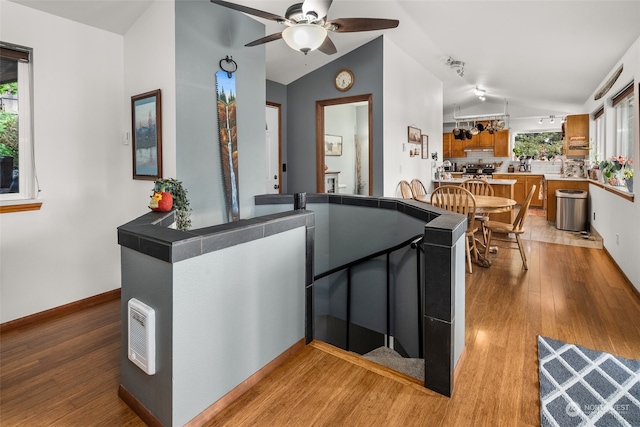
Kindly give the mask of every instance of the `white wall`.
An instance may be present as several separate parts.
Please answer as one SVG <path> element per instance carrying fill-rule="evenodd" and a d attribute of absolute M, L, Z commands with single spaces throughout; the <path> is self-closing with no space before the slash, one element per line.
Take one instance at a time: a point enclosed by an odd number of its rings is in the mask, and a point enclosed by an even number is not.
<path fill-rule="evenodd" d="M 422 133 L 429 136 L 429 153 L 438 152 L 438 165 L 443 161 L 442 149 L 443 109 L 443 84 L 392 41 L 384 37 L 384 64 L 383 68 L 384 84 L 384 145 L 383 150 L 384 196 L 393 197 L 396 193 L 397 184 L 401 180 L 421 179 L 429 190 L 435 172 L 430 155 L 428 159 L 422 159 L 421 156 L 410 157 L 409 153 L 416 145 L 407 143 L 409 125 L 422 129 Z M 402 70 L 401 78 L 397 70 Z"/>
<path fill-rule="evenodd" d="M 3 41 L 33 48 L 35 145 L 35 154 L 42 207 L 39 211 L 4 214 L 0 215 L 0 263 L 0 322 L 5 322 L 111 290 L 120 286 L 119 250 L 115 228 L 143 212 L 146 200 L 141 200 L 141 210 L 122 202 L 130 187 L 131 167 L 130 147 L 122 144 L 125 112 L 123 102 L 123 37 L 63 19 L 4 0 L 0 0 L 0 37 Z"/>
<path fill-rule="evenodd" d="M 631 202 L 594 186 L 590 186 L 591 211 L 590 216 L 592 225 L 604 239 L 604 246 L 624 273 L 640 292 L 640 264 L 637 257 L 640 252 L 640 192 L 636 183 L 635 192 L 635 201 Z M 593 113 L 604 105 L 605 109 L 605 136 L 608 141 L 615 137 L 615 125 L 611 97 L 617 93 L 625 86 L 634 79 L 636 104 L 634 130 L 635 128 L 635 139 L 634 157 L 636 161 L 634 173 L 636 182 L 640 180 L 640 170 L 638 169 L 640 161 L 640 112 L 637 107 L 640 94 L 638 87 L 640 72 L 640 37 L 630 48 L 597 87 L 593 89 L 593 94 L 589 97 L 584 106 L 584 112 Z M 620 65 L 624 64 L 624 70 L 613 87 L 602 99 L 595 101 L 593 95 Z M 595 125 L 591 122 L 591 135 L 595 132 Z M 616 243 L 616 234 L 619 234 L 619 243 Z M 593 216 L 594 211 L 596 216 L 594 221 Z"/>
<path fill-rule="evenodd" d="M 123 99 L 124 131 L 132 133 L 131 116 L 131 96 L 159 89 L 161 89 L 163 178 L 176 178 L 176 100 L 175 53 L 175 6 L 173 1 L 159 0 L 154 2 L 124 35 L 124 94 Z M 132 180 L 132 148 L 129 144 L 120 151 L 119 165 L 123 170 L 118 176 L 119 180 L 118 187 L 129 189 L 124 195 L 126 206 L 139 206 L 137 212 L 131 217 L 127 218 L 125 222 L 148 211 L 147 205 L 154 185 L 152 181 Z"/>

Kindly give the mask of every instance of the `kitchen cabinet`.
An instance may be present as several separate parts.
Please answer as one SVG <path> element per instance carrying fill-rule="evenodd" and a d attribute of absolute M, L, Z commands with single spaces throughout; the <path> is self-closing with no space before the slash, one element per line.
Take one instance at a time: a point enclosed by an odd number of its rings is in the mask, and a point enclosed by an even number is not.
<path fill-rule="evenodd" d="M 497 131 L 493 136 L 494 152 L 494 157 L 512 157 L 509 149 L 509 131 L 507 130 Z"/>
<path fill-rule="evenodd" d="M 531 207 L 543 207 L 543 198 L 539 197 L 541 185 L 543 187 L 544 175 L 532 175 L 530 176 L 525 176 L 525 199 L 533 185 L 537 186 L 536 187 L 536 191 L 534 194 L 530 204 Z"/>
<path fill-rule="evenodd" d="M 466 153 L 464 151 L 464 141 L 455 139 L 452 133 L 443 133 L 443 158 L 447 159 L 450 158 L 461 158 L 466 157 Z"/>
<path fill-rule="evenodd" d="M 546 188 L 547 221 L 550 222 L 555 223 L 556 219 L 557 201 L 556 194 L 556 190 L 561 189 L 574 189 L 588 191 L 589 189 L 589 181 L 585 179 L 579 180 L 562 179 L 554 180 L 545 180 Z"/>
<path fill-rule="evenodd" d="M 565 135 L 563 143 L 564 153 L 566 155 L 577 155 L 581 156 L 589 154 L 589 114 L 582 114 L 578 115 L 568 115 L 564 124 L 564 133 Z"/>
<path fill-rule="evenodd" d="M 477 139 L 477 144 L 478 146 L 487 147 L 494 147 L 494 138 L 495 134 L 492 134 L 487 131 L 485 131 L 473 137 Z"/>
<path fill-rule="evenodd" d="M 537 190 L 532 199 L 530 206 L 537 207 L 543 207 L 543 200 L 538 197 L 538 191 L 544 177 L 543 175 L 507 174 L 493 174 L 494 179 L 515 179 L 516 181 L 513 188 L 513 199 L 516 200 L 517 204 L 521 206 L 523 205 L 528 194 L 532 186 L 536 185 Z"/>

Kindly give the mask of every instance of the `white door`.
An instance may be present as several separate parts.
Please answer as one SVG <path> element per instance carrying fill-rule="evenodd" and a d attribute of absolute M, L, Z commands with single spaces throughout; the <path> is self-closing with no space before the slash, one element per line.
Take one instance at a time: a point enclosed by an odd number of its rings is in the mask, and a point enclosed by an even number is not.
<path fill-rule="evenodd" d="M 268 104 L 266 107 L 266 154 L 266 182 L 267 194 L 278 194 L 281 192 L 280 171 L 279 167 L 280 163 L 280 104 Z"/>

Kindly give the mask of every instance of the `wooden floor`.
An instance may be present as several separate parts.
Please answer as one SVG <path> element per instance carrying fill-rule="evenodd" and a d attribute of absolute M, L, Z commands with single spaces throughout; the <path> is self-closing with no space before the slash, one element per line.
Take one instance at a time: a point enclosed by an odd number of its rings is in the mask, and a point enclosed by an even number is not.
<path fill-rule="evenodd" d="M 640 302 L 603 250 L 533 241 L 525 241 L 530 269 L 525 273 L 517 250 L 503 250 L 490 268 L 475 267 L 473 274 L 467 274 L 466 354 L 460 367 L 453 397 L 449 399 L 424 389 L 406 377 L 390 375 L 387 370 L 354 358 L 321 343 L 307 346 L 212 420 L 207 426 L 496 426 L 539 426 L 537 338 L 539 334 L 630 358 L 640 358 Z M 119 302 L 115 301 L 24 329 L 5 333 L 0 338 L 0 426 L 142 426 L 143 422 L 118 398 L 120 333 Z"/>

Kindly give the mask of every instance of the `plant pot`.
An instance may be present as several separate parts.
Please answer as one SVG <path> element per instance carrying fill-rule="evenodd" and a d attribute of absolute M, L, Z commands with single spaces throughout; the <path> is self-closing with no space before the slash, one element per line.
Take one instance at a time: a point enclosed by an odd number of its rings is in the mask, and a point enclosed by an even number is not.
<path fill-rule="evenodd" d="M 631 179 L 626 179 L 625 182 L 627 188 L 630 193 L 633 193 L 633 178 L 629 178 Z"/>

